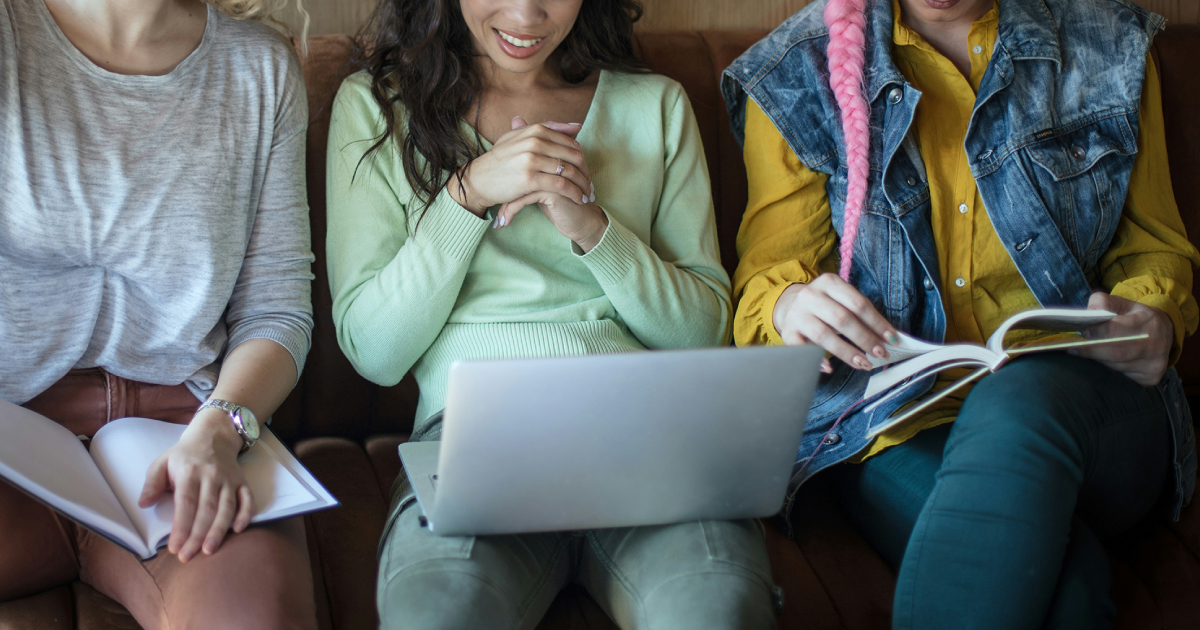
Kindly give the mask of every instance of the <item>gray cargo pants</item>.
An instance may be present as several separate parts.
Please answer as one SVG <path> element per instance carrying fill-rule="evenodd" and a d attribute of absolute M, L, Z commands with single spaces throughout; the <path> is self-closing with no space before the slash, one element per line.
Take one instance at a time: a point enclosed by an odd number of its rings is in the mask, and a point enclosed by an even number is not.
<path fill-rule="evenodd" d="M 675 525 L 534 534 L 468 537 L 438 536 L 422 525 L 424 514 L 402 472 L 393 490 L 393 505 L 380 547 L 376 602 L 384 630 L 478 629 L 534 629 L 562 588 L 572 582 L 582 585 L 623 630 L 764 630 L 776 627 L 776 612 L 783 596 L 773 584 L 761 523 L 756 520 L 688 522 Z"/>

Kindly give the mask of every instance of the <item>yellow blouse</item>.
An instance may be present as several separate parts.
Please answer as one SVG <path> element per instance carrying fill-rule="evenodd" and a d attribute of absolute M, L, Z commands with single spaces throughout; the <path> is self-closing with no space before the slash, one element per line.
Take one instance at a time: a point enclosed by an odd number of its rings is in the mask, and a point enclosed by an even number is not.
<path fill-rule="evenodd" d="M 979 89 L 996 41 L 999 19 L 998 4 L 973 24 L 968 37 L 972 71 L 966 77 L 947 59 L 897 18 L 893 30 L 894 57 L 897 67 L 922 95 L 915 113 L 914 130 L 929 178 L 932 229 L 936 244 L 947 327 L 945 342 L 983 342 L 1009 315 L 1040 306 L 994 231 L 971 173 L 963 141 Z M 771 320 L 774 305 L 787 285 L 811 282 L 819 273 L 837 270 L 837 236 L 832 226 L 825 186 L 828 176 L 806 169 L 756 103 L 747 103 L 744 156 L 749 182 L 749 202 L 736 243 L 741 260 L 734 276 L 734 294 L 740 298 L 735 319 L 735 341 L 740 345 L 783 343 Z M 1159 80 L 1152 59 L 1148 59 L 1140 112 L 1141 134 L 1125 207 L 1113 241 L 1100 264 L 1104 286 L 1113 294 L 1164 310 L 1176 327 L 1172 361 L 1177 358 L 1184 336 L 1195 332 L 1200 315 L 1190 291 L 1193 268 L 1200 266 L 1200 253 L 1188 242 L 1169 179 Z M 865 459 L 930 427 L 954 420 L 967 392 L 965 388 L 939 402 L 922 416 L 878 437 L 859 459 Z M 941 374 L 934 388 L 943 388 L 965 373 L 954 371 Z M 1038 333 L 1027 333 L 1023 339 L 1014 333 L 1013 341 L 1032 341 Z"/>

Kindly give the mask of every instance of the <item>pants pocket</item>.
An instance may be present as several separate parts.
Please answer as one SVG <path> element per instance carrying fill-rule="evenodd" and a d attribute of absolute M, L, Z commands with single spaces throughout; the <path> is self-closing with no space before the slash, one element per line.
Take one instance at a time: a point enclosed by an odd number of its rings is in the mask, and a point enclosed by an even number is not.
<path fill-rule="evenodd" d="M 427 526 L 422 525 L 424 514 L 418 502 L 413 498 L 401 501 L 390 521 L 382 542 L 380 558 L 380 577 L 387 581 L 402 572 L 424 563 L 448 560 L 470 560 L 476 540 L 475 536 L 440 536 L 431 532 Z"/>
<path fill-rule="evenodd" d="M 703 532 L 704 540 L 710 560 L 735 565 L 760 576 L 769 582 L 770 578 L 769 560 L 766 555 L 764 525 L 757 519 L 749 519 L 734 521 L 701 521 L 699 524 Z"/>

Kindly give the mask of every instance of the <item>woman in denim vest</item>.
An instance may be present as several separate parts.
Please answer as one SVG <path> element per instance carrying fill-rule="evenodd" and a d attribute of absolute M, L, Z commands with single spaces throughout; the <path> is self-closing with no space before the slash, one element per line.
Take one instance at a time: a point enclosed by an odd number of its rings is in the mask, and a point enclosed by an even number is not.
<path fill-rule="evenodd" d="M 826 467 L 849 516 L 880 553 L 899 568 L 893 621 L 897 628 L 1107 627 L 1114 616 L 1107 559 L 1100 540 L 1131 528 L 1162 498 L 1176 514 L 1190 498 L 1196 477 L 1194 441 L 1188 409 L 1172 364 L 1199 319 L 1190 287 L 1199 256 L 1187 240 L 1171 191 L 1157 78 L 1147 52 L 1163 20 L 1121 1 L 1105 0 L 828 0 L 807 7 L 733 63 L 722 82 L 735 133 L 744 143 L 751 195 L 739 239 L 741 264 L 734 279 L 737 343 L 819 344 L 831 354 L 799 454 L 795 487 Z M 886 358 L 885 343 L 900 330 L 936 342 L 982 342 L 1013 313 L 1050 306 L 1106 309 L 1117 317 L 1087 332 L 1093 339 L 1146 333 L 1149 339 L 1023 358 L 872 440 L 865 433 L 897 410 L 962 376 L 956 371 L 913 383 L 897 401 L 860 410 L 872 356 Z M 1035 341 L 1046 335 L 1028 332 L 1009 341 Z"/>

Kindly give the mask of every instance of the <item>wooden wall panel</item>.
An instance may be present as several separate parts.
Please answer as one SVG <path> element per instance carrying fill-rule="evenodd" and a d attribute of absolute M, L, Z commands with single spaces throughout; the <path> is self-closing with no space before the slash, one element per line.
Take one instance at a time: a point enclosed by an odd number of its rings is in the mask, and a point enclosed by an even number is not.
<path fill-rule="evenodd" d="M 770 29 L 813 0 L 643 0 L 647 11 L 640 28 L 652 30 L 729 29 L 742 28 Z M 312 18 L 311 34 L 340 33 L 353 33 L 369 13 L 377 0 L 307 0 L 305 4 Z M 1136 0 L 1142 5 L 1166 17 L 1173 23 L 1200 23 L 1200 0 Z M 295 23 L 294 17 L 289 22 Z"/>

